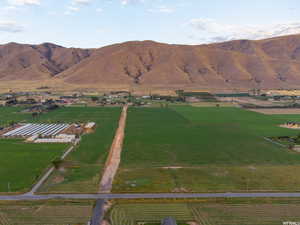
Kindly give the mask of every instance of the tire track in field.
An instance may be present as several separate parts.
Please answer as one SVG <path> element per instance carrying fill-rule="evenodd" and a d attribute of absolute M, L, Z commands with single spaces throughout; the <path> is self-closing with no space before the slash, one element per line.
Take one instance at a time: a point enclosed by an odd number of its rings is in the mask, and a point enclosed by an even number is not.
<path fill-rule="evenodd" d="M 4 214 L 0 212 L 0 225 L 10 225 L 10 223 L 8 219 Z"/>
<path fill-rule="evenodd" d="M 211 225 L 211 224 L 208 218 L 201 213 L 199 209 L 193 206 L 189 206 L 190 209 L 193 215 L 197 222 L 201 225 Z"/>
<path fill-rule="evenodd" d="M 123 139 L 124 141 L 126 123 L 128 106 L 124 106 L 121 114 L 119 122 L 119 126 L 117 130 L 113 141 L 110 150 L 105 166 L 102 178 L 100 183 L 99 192 L 104 193 L 110 193 L 112 188 L 112 184 L 115 176 L 119 167 L 119 166 L 121 159 L 121 155 L 123 144 Z"/>

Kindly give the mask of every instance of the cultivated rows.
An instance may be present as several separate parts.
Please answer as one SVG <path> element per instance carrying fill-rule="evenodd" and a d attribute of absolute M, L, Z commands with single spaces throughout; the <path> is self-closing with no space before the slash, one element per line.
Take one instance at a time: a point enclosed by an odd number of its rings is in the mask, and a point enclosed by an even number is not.
<path fill-rule="evenodd" d="M 141 204 L 131 205 L 133 204 L 128 205 L 124 204 L 124 205 L 115 206 L 111 213 L 110 218 L 112 225 L 122 225 L 126 224 L 129 225 L 134 224 L 138 222 L 161 222 L 161 220 L 169 216 L 174 218 L 180 222 L 193 221 L 194 218 L 190 210 L 186 204 Z"/>

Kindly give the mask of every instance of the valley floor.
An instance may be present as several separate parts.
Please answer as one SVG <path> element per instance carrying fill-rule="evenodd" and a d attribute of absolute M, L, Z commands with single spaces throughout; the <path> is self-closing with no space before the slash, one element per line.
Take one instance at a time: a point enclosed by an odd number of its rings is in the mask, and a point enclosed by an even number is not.
<path fill-rule="evenodd" d="M 197 192 L 258 191 L 300 191 L 300 176 L 294 172 L 299 170 L 300 155 L 286 148 L 282 148 L 264 140 L 264 137 L 291 135 L 297 135 L 298 131 L 282 128 L 277 126 L 287 121 L 300 121 L 300 115 L 266 115 L 237 108 L 229 107 L 201 107 L 180 106 L 168 108 L 130 108 L 128 117 L 125 142 L 122 157 L 121 166 L 113 187 L 113 192 Z"/>

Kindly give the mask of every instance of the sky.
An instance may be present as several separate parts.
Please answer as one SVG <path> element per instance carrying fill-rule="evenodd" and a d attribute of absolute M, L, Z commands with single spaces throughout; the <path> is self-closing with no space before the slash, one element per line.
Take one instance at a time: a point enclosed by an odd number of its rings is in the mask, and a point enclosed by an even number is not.
<path fill-rule="evenodd" d="M 11 42 L 37 44 L 49 42 L 68 47 L 95 48 L 117 43 L 136 40 L 153 40 L 159 42 L 174 44 L 198 44 L 227 41 L 237 39 L 260 39 L 278 36 L 300 33 L 300 0 L 294 0 L 0 0 L 0 44 Z"/>

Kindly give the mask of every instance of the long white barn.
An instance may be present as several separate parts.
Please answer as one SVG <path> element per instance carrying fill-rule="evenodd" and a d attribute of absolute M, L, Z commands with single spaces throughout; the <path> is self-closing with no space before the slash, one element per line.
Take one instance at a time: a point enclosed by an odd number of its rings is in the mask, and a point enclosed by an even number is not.
<path fill-rule="evenodd" d="M 2 136 L 6 137 L 10 137 L 17 136 L 27 137 L 35 135 L 49 136 L 53 136 L 58 134 L 62 131 L 71 126 L 68 124 L 26 124 L 22 126 L 6 133 Z"/>

